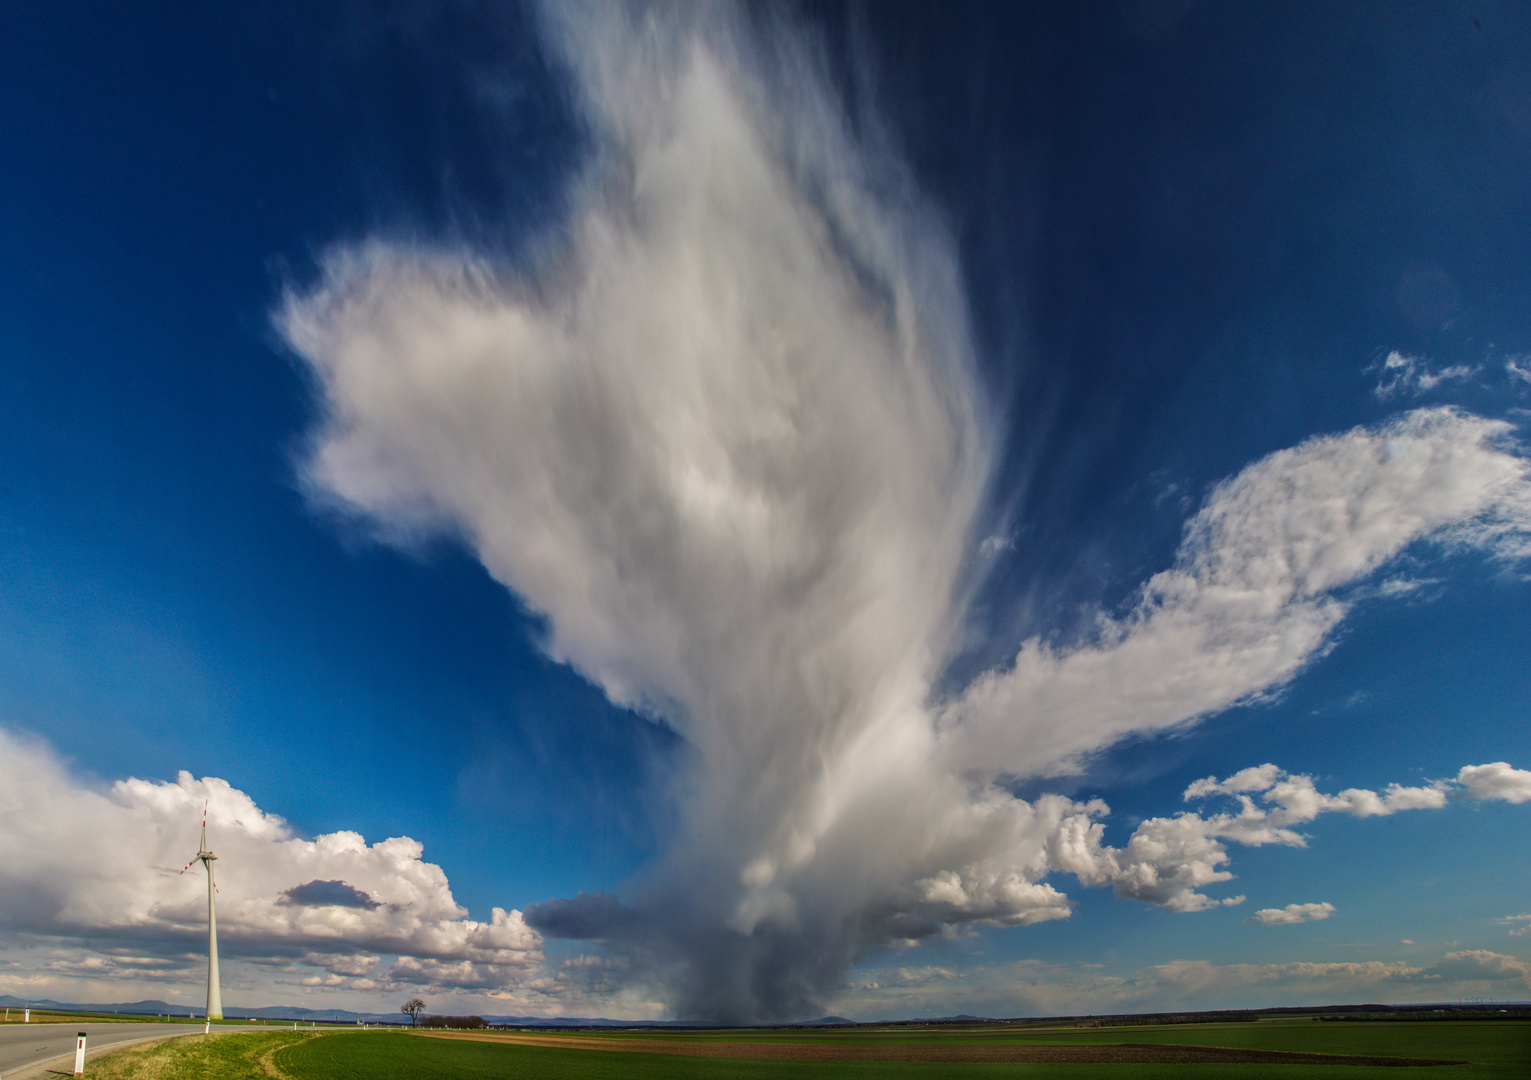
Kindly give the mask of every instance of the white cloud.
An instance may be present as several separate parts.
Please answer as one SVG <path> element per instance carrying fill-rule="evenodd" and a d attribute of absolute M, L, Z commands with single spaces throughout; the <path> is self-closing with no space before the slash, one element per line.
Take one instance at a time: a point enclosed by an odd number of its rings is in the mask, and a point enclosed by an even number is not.
<path fill-rule="evenodd" d="M 1049 885 L 1030 882 L 1022 872 L 991 862 L 964 868 L 962 872 L 946 870 L 916 882 L 914 886 L 918 901 L 913 910 L 930 918 L 935 925 L 965 923 L 1002 926 L 1031 924 L 1069 916 L 1072 906 L 1066 897 Z"/>
<path fill-rule="evenodd" d="M 981 555 L 988 558 L 994 558 L 1005 552 L 1013 550 L 1015 546 L 1013 538 L 999 535 L 991 535 L 984 538 L 978 545 L 978 550 Z"/>
<path fill-rule="evenodd" d="M 1379 398 L 1385 399 L 1401 395 L 1416 396 L 1431 391 L 1444 382 L 1472 378 L 1480 369 L 1464 365 L 1456 365 L 1434 370 L 1424 359 L 1407 356 L 1394 350 L 1379 365 L 1381 377 L 1373 392 Z"/>
<path fill-rule="evenodd" d="M 1503 925 L 1507 925 L 1513 927 L 1508 931 L 1511 936 L 1525 936 L 1531 933 L 1531 914 L 1520 914 L 1497 920 Z M 1515 923 L 1523 924 L 1516 928 Z"/>
<path fill-rule="evenodd" d="M 1261 792 L 1269 790 L 1285 773 L 1273 764 L 1268 763 L 1242 770 L 1221 781 L 1211 777 L 1191 783 L 1182 796 L 1187 800 L 1202 798 L 1217 794 L 1237 795 L 1249 792 Z"/>
<path fill-rule="evenodd" d="M 1335 591 L 1366 576 L 1414 542 L 1430 537 L 1447 546 L 1475 544 L 1512 558 L 1523 554 L 1531 519 L 1526 462 L 1502 446 L 1508 426 L 1448 409 L 1416 410 L 1379 429 L 1358 429 L 1273 454 L 1218 487 L 1189 525 L 1174 567 L 1149 579 L 1135 608 L 1123 619 L 1102 619 L 1095 643 L 1061 649 L 1034 638 L 1024 644 L 1011 666 L 978 678 L 945 712 L 946 744 L 963 767 L 1046 774 L 1076 770 L 1081 758 L 1128 735 L 1176 728 L 1212 712 L 1273 692 L 1317 654 L 1348 609 Z"/>
<path fill-rule="evenodd" d="M 1180 911 L 1217 904 L 1197 890 L 1229 878 L 1222 841 L 1295 843 L 1301 790 L 1277 811 L 1147 821 L 1121 851 L 1100 845 L 1102 805 L 1010 796 L 1006 778 L 1062 774 L 1121 738 L 1170 729 L 1278 689 L 1323 647 L 1348 608 L 1337 594 L 1421 539 L 1519 554 L 1531 516 L 1526 467 L 1502 423 L 1438 408 L 1276 452 L 1218 487 L 1190 524 L 1174 565 L 1146 582 L 1135 608 L 1074 647 L 1025 641 L 1013 661 L 940 706 L 931 693 L 957 646 L 988 530 L 981 514 L 994 460 L 952 240 L 894 158 L 854 140 L 814 49 L 779 22 L 751 30 L 724 6 L 558 5 L 545 12 L 597 147 L 557 242 L 533 265 L 510 267 L 495 253 L 368 243 L 330 253 L 320 281 L 282 304 L 277 326 L 315 373 L 326 411 L 304 473 L 313 493 L 395 540 L 434 528 L 463 536 L 492 575 L 548 619 L 547 652 L 582 672 L 611 697 L 669 722 L 693 747 L 677 839 L 595 933 L 685 1014 L 747 1019 L 810 1013 L 864 949 L 969 923 L 1014 924 L 1063 917 L 1069 901 L 1041 879 L 1058 869 Z M 1437 797 L 1402 787 L 1377 796 L 1343 791 L 1319 809 L 1387 814 Z M 554 925 L 573 901 L 538 909 Z"/>
<path fill-rule="evenodd" d="M 621 8 L 601 6 L 554 18 L 604 149 L 566 231 L 570 244 L 560 263 L 533 280 L 473 255 L 373 245 L 331 255 L 320 287 L 283 307 L 280 328 L 320 377 L 329 411 L 307 474 L 314 489 L 391 530 L 437 526 L 465 534 L 491 573 L 549 618 L 548 652 L 576 666 L 616 700 L 662 716 L 690 741 L 704 764 L 686 800 L 688 832 L 656 876 L 644 906 L 701 968 L 724 926 L 742 935 L 811 918 L 843 922 L 844 884 L 825 865 L 858 865 L 873 890 L 920 906 L 916 881 L 972 867 L 959 910 L 1002 919 L 995 896 L 1051 911 L 1045 890 L 1010 888 L 1005 870 L 985 871 L 982 835 L 1005 836 L 1013 823 L 972 812 L 965 781 L 929 777 L 932 735 L 924 702 L 958 624 L 955 602 L 989 468 L 989 439 L 978 404 L 951 240 L 906 189 L 899 169 L 853 149 L 808 53 L 785 40 L 769 57 L 749 55 L 723 9 L 663 9 L 635 24 Z M 871 821 L 901 844 L 865 844 Z M 731 1007 L 711 986 L 697 1007 Z"/>
<path fill-rule="evenodd" d="M 1431 969 L 1430 974 L 1461 982 L 1480 981 L 1494 983 L 1507 982 L 1515 984 L 1520 988 L 1531 990 L 1531 964 L 1518 958 L 1485 950 L 1467 950 L 1447 954 L 1441 963 Z"/>
<path fill-rule="evenodd" d="M 1520 803 L 1531 801 L 1531 770 L 1516 769 L 1503 761 L 1481 765 L 1464 767 L 1458 774 L 1457 783 L 1464 786 L 1468 797 L 1480 800 L 1500 800 L 1512 803 Z"/>
<path fill-rule="evenodd" d="M 1191 783 L 1183 794 L 1186 801 L 1228 796 L 1238 805 L 1237 813 L 1181 813 L 1171 818 L 1153 817 L 1140 823 L 1123 850 L 1103 844 L 1104 827 L 1097 819 L 1109 812 L 1104 803 L 1072 804 L 1048 840 L 1048 866 L 1075 875 L 1087 886 L 1111 885 L 1116 895 L 1155 904 L 1176 912 L 1194 912 L 1243 902 L 1242 896 L 1219 900 L 1197 890 L 1233 879 L 1226 843 L 1306 847 L 1307 837 L 1295 829 L 1325 813 L 1342 813 L 1357 817 L 1388 816 L 1402 811 L 1444 808 L 1452 795 L 1467 798 L 1505 798 L 1486 785 L 1476 789 L 1460 781 L 1440 781 L 1424 786 L 1390 785 L 1383 793 L 1353 787 L 1332 795 L 1319 792 L 1311 776 L 1288 773 L 1271 763 L 1242 770 L 1220 781 L 1214 776 Z M 1248 921 L 1266 923 L 1295 920 L 1274 918 L 1267 909 Z M 1467 766 L 1458 776 L 1475 776 L 1491 766 Z M 1520 772 L 1500 763 L 1511 775 Z"/>
<path fill-rule="evenodd" d="M 1519 803 L 1531 800 L 1531 771 L 1517 769 L 1505 762 L 1463 766 L 1453 780 L 1438 780 L 1422 786 L 1391 785 L 1381 793 L 1365 789 L 1346 789 L 1333 796 L 1318 791 L 1311 776 L 1288 773 L 1271 763 L 1246 769 L 1220 782 L 1213 776 L 1191 783 L 1183 795 L 1187 801 L 1221 794 L 1236 796 L 1244 811 L 1236 818 L 1225 818 L 1224 831 L 1254 835 L 1267 827 L 1278 829 L 1307 822 L 1324 812 L 1340 812 L 1359 817 L 1384 816 L 1405 810 L 1442 808 L 1449 798 Z M 1267 811 L 1256 808 L 1250 796 L 1257 795 L 1274 809 Z"/>
<path fill-rule="evenodd" d="M 1220 815 L 1216 818 L 1218 833 L 1239 839 L 1243 843 L 1301 843 L 1288 826 L 1309 822 L 1324 812 L 1340 812 L 1359 817 L 1386 816 L 1403 810 L 1438 809 L 1446 805 L 1449 788 L 1447 781 L 1412 787 L 1392 783 L 1382 794 L 1368 789 L 1346 789 L 1333 796 L 1319 792 L 1311 776 L 1289 774 L 1270 763 L 1259 767 L 1245 770 L 1220 783 L 1211 777 L 1189 785 L 1183 796 L 1187 801 L 1217 794 L 1234 794 L 1242 809 L 1237 816 Z M 1256 795 L 1272 809 L 1256 808 L 1252 796 Z"/>
<path fill-rule="evenodd" d="M 1111 885 L 1117 895 L 1160 905 L 1177 912 L 1191 912 L 1242 902 L 1243 896 L 1219 902 L 1196 891 L 1204 886 L 1231 880 L 1234 874 L 1222 868 L 1229 860 L 1225 847 L 1210 834 L 1204 821 L 1190 814 L 1171 818 L 1153 818 L 1139 824 L 1124 850 L 1102 845 L 1103 827 L 1079 817 L 1064 822 L 1050 850 L 1053 867 L 1076 875 L 1083 884 L 1093 886 Z"/>
<path fill-rule="evenodd" d="M 1297 924 L 1328 919 L 1335 911 L 1334 905 L 1326 902 L 1301 904 L 1295 903 L 1289 904 L 1282 908 L 1261 909 L 1244 921 L 1266 926 Z"/>
<path fill-rule="evenodd" d="M 237 984 L 242 957 L 312 986 L 354 985 L 348 980 L 370 975 L 374 986 L 423 981 L 441 989 L 472 987 L 515 993 L 547 976 L 541 937 L 526 925 L 520 912 L 495 908 L 489 922 L 473 921 L 454 899 L 442 869 L 423 860 L 421 844 L 405 836 L 369 844 L 353 831 L 303 838 L 224 780 L 180 774 L 174 783 L 129 778 L 100 789 L 81 783 L 47 747 L 0 728 L 0 789 L 6 797 L 6 827 L 0 831 L 0 929 L 8 940 L 45 948 L 34 974 L 44 978 L 171 981 L 193 988 L 200 982 L 196 958 L 206 946 L 206 876 L 199 865 L 182 874 L 179 869 L 196 850 L 204 802 L 208 807 L 208 839 L 216 861 L 220 950 Z M 398 957 L 387 980 L 378 978 L 383 955 Z"/>

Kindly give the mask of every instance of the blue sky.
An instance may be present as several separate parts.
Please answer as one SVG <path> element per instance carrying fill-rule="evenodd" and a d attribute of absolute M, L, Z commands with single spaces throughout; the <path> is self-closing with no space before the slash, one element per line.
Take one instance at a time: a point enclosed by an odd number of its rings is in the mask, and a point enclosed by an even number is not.
<path fill-rule="evenodd" d="M 72 1000 L 200 1000 L 195 884 L 172 874 L 194 849 L 198 804 L 213 799 L 229 1004 L 288 1001 L 382 1010 L 417 992 L 450 1010 L 621 1016 L 994 1015 L 1313 1001 L 1531 997 L 1523 852 L 1531 841 L 1525 411 L 1531 401 L 1531 20 L 1467 5 L 1324 7 L 1122 2 L 1012 14 L 906 6 L 555 12 L 468 3 L 190 13 L 164 5 L 9 13 L 0 76 L 7 123 L 0 333 L 0 722 L 10 835 L 0 883 L 0 992 Z M 339 879 L 377 906 L 307 904 L 292 888 Z M 1283 770 L 1192 802 L 1187 787 L 1267 763 Z M 61 869 L 53 851 L 99 845 L 103 866 Z"/>

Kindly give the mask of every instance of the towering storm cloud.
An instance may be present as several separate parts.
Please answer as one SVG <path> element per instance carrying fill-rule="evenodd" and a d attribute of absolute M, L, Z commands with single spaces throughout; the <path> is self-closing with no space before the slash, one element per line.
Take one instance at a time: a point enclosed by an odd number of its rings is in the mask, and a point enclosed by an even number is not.
<path fill-rule="evenodd" d="M 1130 734 L 1168 729 L 1281 685 L 1319 648 L 1347 611 L 1337 593 L 1422 538 L 1517 554 L 1530 519 L 1526 467 L 1503 424 L 1449 410 L 1415 411 L 1382 428 L 1319 438 L 1260 462 L 1218 488 L 1190 524 L 1175 563 L 1146 584 L 1133 608 L 1070 650 L 1034 641 L 948 702 L 932 698 L 961 630 L 991 477 L 994 440 L 981 402 L 953 243 L 896 162 L 856 142 L 810 44 L 786 28 L 748 29 L 725 9 L 601 7 L 548 15 L 547 38 L 570 72 L 596 150 L 560 232 L 534 265 L 510 265 L 493 251 L 369 243 L 332 252 L 316 287 L 288 298 L 277 318 L 287 341 L 313 366 L 328 409 L 305 474 L 314 491 L 395 536 L 437 528 L 461 534 L 493 576 L 548 619 L 547 649 L 623 703 L 669 723 L 694 750 L 681 784 L 682 823 L 667 852 L 623 900 L 591 894 L 530 908 L 526 920 L 545 934 L 603 941 L 686 1016 L 781 1019 L 813 1011 L 866 949 L 968 923 L 1015 926 L 1068 916 L 1072 903 L 1045 878 L 1059 871 L 1182 911 L 1215 904 L 1196 889 L 1223 879 L 1221 838 L 1244 842 L 1229 816 L 1156 819 L 1122 851 L 1101 846 L 1101 803 L 1013 797 L 1009 780 L 1075 771 L 1086 756 Z M 1449 789 L 1439 786 L 1397 802 L 1439 806 Z"/>

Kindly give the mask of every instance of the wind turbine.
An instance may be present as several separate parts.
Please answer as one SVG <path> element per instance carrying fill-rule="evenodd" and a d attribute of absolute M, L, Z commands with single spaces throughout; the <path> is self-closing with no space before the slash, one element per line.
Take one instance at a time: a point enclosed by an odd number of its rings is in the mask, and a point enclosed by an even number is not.
<path fill-rule="evenodd" d="M 218 858 L 207 847 L 206 834 L 207 804 L 205 804 L 199 853 L 181 870 L 182 875 L 200 860 L 206 868 L 208 876 L 208 985 L 206 1015 L 207 1020 L 223 1018 L 222 1011 L 217 949 L 214 870 L 212 864 Z"/>

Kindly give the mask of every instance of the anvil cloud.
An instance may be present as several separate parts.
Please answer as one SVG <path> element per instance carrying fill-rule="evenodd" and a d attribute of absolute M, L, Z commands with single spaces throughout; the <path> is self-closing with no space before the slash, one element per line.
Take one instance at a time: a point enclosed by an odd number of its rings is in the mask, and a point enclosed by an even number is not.
<path fill-rule="evenodd" d="M 686 1016 L 788 1018 L 812 1011 L 867 949 L 965 924 L 1020 925 L 1069 916 L 1071 901 L 1046 877 L 1060 871 L 1178 911 L 1217 904 L 1198 889 L 1227 878 L 1221 841 L 1294 843 L 1295 807 L 1147 821 L 1124 850 L 1100 846 L 1101 803 L 1013 796 L 1011 781 L 1077 772 L 1091 755 L 1126 737 L 1170 730 L 1279 688 L 1325 645 L 1353 602 L 1344 592 L 1420 541 L 1519 558 L 1531 523 L 1527 465 L 1503 423 L 1440 407 L 1306 442 L 1255 463 L 1214 490 L 1188 525 L 1176 559 L 1083 643 L 1023 642 L 1012 660 L 943 702 L 933 691 L 955 652 L 975 585 L 995 461 L 952 240 L 896 161 L 857 142 L 810 47 L 787 30 L 746 30 L 725 11 L 597 7 L 548 16 L 548 34 L 571 73 L 595 151 L 559 235 L 529 264 L 512 265 L 492 251 L 369 242 L 332 251 L 317 284 L 288 296 L 276 319 L 288 343 L 312 368 L 326 408 L 304 470 L 311 493 L 399 541 L 435 529 L 462 536 L 492 575 L 548 620 L 547 650 L 624 704 L 672 725 L 695 752 L 680 784 L 681 824 L 664 855 L 620 900 L 587 896 L 531 908 L 530 925 L 604 942 Z M 1378 813 L 1444 803 L 1443 788 L 1370 793 Z M 1518 791 L 1517 780 L 1482 766 L 1460 778 L 1471 792 Z M 1319 809 L 1372 807 L 1350 791 Z"/>

